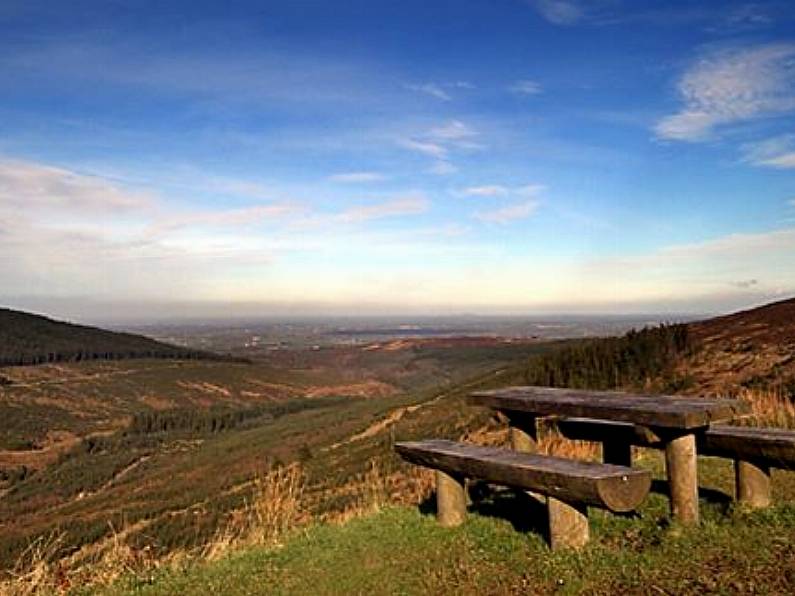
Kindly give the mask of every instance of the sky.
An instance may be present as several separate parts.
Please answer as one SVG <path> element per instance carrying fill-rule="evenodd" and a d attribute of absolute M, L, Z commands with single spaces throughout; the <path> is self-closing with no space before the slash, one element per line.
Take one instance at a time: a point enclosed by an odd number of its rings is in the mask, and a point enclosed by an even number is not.
<path fill-rule="evenodd" d="M 795 14 L 789 1 L 693 2 L 626 0 L 402 0 L 207 2 L 0 0 L 0 304 L 82 320 L 288 314 L 477 314 L 722 312 L 795 295 Z"/>

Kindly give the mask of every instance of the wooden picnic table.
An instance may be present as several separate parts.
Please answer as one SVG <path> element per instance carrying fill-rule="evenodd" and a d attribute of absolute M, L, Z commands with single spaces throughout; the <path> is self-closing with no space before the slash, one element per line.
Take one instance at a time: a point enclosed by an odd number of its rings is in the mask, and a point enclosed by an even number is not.
<path fill-rule="evenodd" d="M 686 525 L 697 523 L 699 518 L 696 437 L 715 423 L 727 422 L 750 413 L 747 403 L 738 400 L 697 398 L 662 395 L 644 395 L 605 391 L 590 391 L 526 386 L 477 392 L 470 395 L 470 403 L 491 408 L 505 414 L 510 420 L 513 446 L 526 451 L 532 450 L 536 439 L 536 419 L 540 417 L 583 418 L 631 423 L 644 428 L 658 437 L 665 447 L 666 472 L 668 477 L 672 516 Z M 611 463 L 627 465 L 631 462 L 631 445 L 605 442 L 605 459 Z"/>

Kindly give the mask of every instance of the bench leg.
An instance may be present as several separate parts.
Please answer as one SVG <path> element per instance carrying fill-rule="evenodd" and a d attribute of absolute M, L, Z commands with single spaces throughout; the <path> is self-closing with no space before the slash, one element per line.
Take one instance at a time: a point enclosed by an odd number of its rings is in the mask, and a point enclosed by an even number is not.
<path fill-rule="evenodd" d="M 632 449 L 631 445 L 625 442 L 609 441 L 605 441 L 603 444 L 603 459 L 604 463 L 629 467 L 632 465 Z"/>
<path fill-rule="evenodd" d="M 513 415 L 509 417 L 510 425 L 509 431 L 511 446 L 513 450 L 530 453 L 536 453 L 537 449 L 537 433 L 536 418 L 528 416 Z"/>
<path fill-rule="evenodd" d="M 573 506 L 552 497 L 548 497 L 549 532 L 550 546 L 553 550 L 564 548 L 580 549 L 589 541 L 589 527 L 587 515 L 587 507 L 583 505 Z"/>
<path fill-rule="evenodd" d="M 752 508 L 761 508 L 768 507 L 771 503 L 770 469 L 766 466 L 758 466 L 750 462 L 739 460 L 735 460 L 736 497 L 738 502 Z"/>
<path fill-rule="evenodd" d="M 699 522 L 698 490 L 697 471 L 696 443 L 694 434 L 687 434 L 668 441 L 665 448 L 666 470 L 668 479 L 670 494 L 671 511 L 674 519 L 686 525 L 693 525 Z"/>
<path fill-rule="evenodd" d="M 437 505 L 437 518 L 440 524 L 445 527 L 452 527 L 457 526 L 464 522 L 466 514 L 466 497 L 463 479 L 456 478 L 441 471 L 437 470 L 436 475 L 437 495 L 436 493 Z"/>

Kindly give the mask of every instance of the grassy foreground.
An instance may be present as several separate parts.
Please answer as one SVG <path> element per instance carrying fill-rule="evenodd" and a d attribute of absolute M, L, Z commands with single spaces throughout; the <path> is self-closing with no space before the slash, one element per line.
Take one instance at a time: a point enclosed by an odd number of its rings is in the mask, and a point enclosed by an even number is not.
<path fill-rule="evenodd" d="M 250 548 L 215 562 L 162 571 L 150 578 L 128 578 L 99 594 L 435 594 L 444 593 L 487 594 L 517 593 L 662 594 L 745 593 L 776 594 L 791 593 L 795 584 L 795 473 L 774 474 L 775 497 L 780 504 L 765 511 L 749 512 L 736 509 L 729 498 L 731 467 L 725 460 L 704 459 L 701 463 L 702 493 L 702 525 L 689 530 L 667 525 L 667 499 L 658 493 L 650 495 L 637 518 L 618 517 L 591 510 L 592 542 L 582 552 L 550 552 L 543 539 L 543 509 L 512 493 L 495 493 L 485 501 L 461 528 L 447 529 L 437 526 L 431 510 L 393 507 L 338 525 L 315 525 L 291 535 L 280 548 Z"/>

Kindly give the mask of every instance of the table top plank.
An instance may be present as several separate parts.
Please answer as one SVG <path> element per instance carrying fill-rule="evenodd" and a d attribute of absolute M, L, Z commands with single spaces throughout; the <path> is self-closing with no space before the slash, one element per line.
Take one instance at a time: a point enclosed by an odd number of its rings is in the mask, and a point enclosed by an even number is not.
<path fill-rule="evenodd" d="M 685 429 L 703 428 L 717 422 L 726 422 L 750 413 L 749 405 L 739 400 L 698 398 L 666 395 L 648 395 L 609 391 L 599 391 L 523 386 L 476 392 L 470 395 L 470 403 L 505 411 L 512 411 L 541 416 L 582 417 L 632 423 L 656 428 Z"/>

